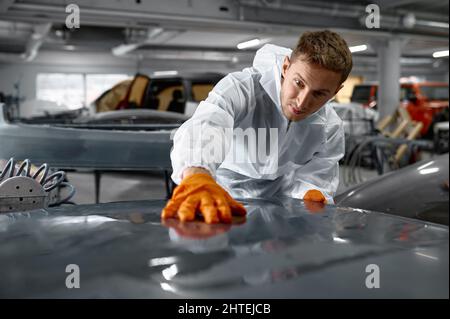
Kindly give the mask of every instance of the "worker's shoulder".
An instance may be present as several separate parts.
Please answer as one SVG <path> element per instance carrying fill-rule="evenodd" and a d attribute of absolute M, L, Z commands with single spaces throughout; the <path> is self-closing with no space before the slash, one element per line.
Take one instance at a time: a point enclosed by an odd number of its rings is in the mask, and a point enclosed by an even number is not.
<path fill-rule="evenodd" d="M 249 67 L 239 71 L 232 72 L 227 75 L 219 81 L 220 82 L 216 85 L 216 89 L 222 90 L 226 90 L 232 88 L 234 89 L 239 88 L 248 89 L 254 85 L 255 81 L 259 81 L 261 75 L 255 68 Z"/>
<path fill-rule="evenodd" d="M 343 122 L 341 118 L 340 118 L 332 105 L 332 103 L 328 102 L 327 102 L 322 109 L 323 113 L 323 117 L 324 116 L 326 120 L 327 126 L 338 126 L 343 128 Z"/>

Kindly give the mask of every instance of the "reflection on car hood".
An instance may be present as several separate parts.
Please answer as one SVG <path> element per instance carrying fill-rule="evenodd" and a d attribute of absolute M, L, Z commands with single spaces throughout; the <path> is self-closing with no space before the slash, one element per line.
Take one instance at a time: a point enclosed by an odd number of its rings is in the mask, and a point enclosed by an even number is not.
<path fill-rule="evenodd" d="M 313 206 L 296 199 L 283 198 L 268 200 L 244 200 L 248 215 L 246 220 L 237 221 L 232 225 L 207 225 L 200 222 L 182 223 L 173 219 L 161 223 L 160 212 L 166 201 L 144 201 L 72 206 L 21 213 L 0 215 L 0 262 L 2 269 L 0 280 L 0 297 L 52 297 L 71 298 L 88 297 L 113 298 L 417 298 L 448 298 L 448 227 L 374 212 L 331 206 Z M 66 289 L 67 267 L 71 263 L 80 267 L 80 289 Z M 380 271 L 380 289 L 366 288 L 366 266 L 376 264 Z"/>

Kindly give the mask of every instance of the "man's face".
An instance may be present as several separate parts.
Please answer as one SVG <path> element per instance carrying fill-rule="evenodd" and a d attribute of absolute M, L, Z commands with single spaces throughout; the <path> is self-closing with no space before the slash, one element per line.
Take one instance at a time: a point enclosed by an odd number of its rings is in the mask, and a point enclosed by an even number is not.
<path fill-rule="evenodd" d="M 325 69 L 318 65 L 306 63 L 297 57 L 293 62 L 287 56 L 284 61 L 282 69 L 281 102 L 283 112 L 287 119 L 293 121 L 299 121 L 307 117 L 318 110 L 342 88 L 341 81 L 341 74 Z"/>

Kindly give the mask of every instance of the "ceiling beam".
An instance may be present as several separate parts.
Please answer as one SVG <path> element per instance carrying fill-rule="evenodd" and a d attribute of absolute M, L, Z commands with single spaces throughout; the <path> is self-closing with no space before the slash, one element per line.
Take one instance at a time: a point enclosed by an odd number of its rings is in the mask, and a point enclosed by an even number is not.
<path fill-rule="evenodd" d="M 385 10 L 397 8 L 406 5 L 408 5 L 423 1 L 424 0 L 387 0 L 389 1 L 383 0 L 375 0 L 374 2 L 378 5 L 379 5 L 381 10 Z"/>
<path fill-rule="evenodd" d="M 289 35 L 293 34 L 297 35 L 306 30 L 317 29 L 323 28 L 323 25 L 314 25 L 286 24 L 286 20 L 266 21 L 225 19 L 195 16 L 184 16 L 161 13 L 154 13 L 138 11 L 132 11 L 105 9 L 101 9 L 89 7 L 84 7 L 82 11 L 83 13 L 82 23 L 89 25 L 95 24 L 100 25 L 129 26 L 134 24 L 144 26 L 157 26 L 170 28 L 202 29 L 206 28 L 211 31 L 248 31 L 256 33 L 268 33 L 276 35 Z M 66 15 L 63 6 L 22 3 L 15 3 L 7 14 L 0 14 L 0 18 L 8 19 L 8 16 L 13 16 L 17 18 L 24 17 L 36 19 L 37 13 L 42 13 L 44 19 L 48 19 L 55 23 L 64 23 Z M 354 21 L 351 28 L 346 21 L 350 18 L 346 17 L 339 19 L 329 17 L 330 23 L 336 20 L 335 25 L 328 25 L 329 28 L 349 34 L 358 34 L 367 37 L 389 37 L 393 34 L 388 30 L 372 30 L 368 31 L 359 25 L 357 29 Z M 448 30 L 437 33 L 429 32 L 423 35 L 428 38 L 433 37 L 443 39 L 448 37 Z M 409 33 L 415 35 L 414 30 L 403 30 L 399 29 L 394 31 L 398 34 Z"/>

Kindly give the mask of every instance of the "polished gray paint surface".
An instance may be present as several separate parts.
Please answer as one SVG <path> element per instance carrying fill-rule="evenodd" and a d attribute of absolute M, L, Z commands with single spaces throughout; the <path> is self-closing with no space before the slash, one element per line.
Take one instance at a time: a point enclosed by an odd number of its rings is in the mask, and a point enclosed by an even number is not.
<path fill-rule="evenodd" d="M 305 203 L 299 200 L 284 198 L 280 199 L 243 201 L 248 211 L 247 220 L 235 220 L 232 225 L 208 225 L 198 222 L 184 224 L 171 218 L 162 224 L 159 214 L 166 201 L 159 200 L 71 206 L 21 213 L 0 215 L 0 297 L 123 298 L 449 298 L 448 261 L 448 227 L 369 211 Z M 80 288 L 66 289 L 66 267 L 71 263 L 80 267 Z M 380 270 L 380 288 L 368 289 L 365 284 L 367 275 L 366 266 L 376 264 Z"/>
<path fill-rule="evenodd" d="M 448 187 L 449 179 L 449 154 L 447 153 L 428 160 L 422 161 L 393 172 L 386 174 L 354 187 L 335 197 L 335 203 L 341 206 L 350 207 L 354 207 L 388 213 L 411 218 L 415 218 L 442 224 L 448 225 L 449 215 L 449 191 Z"/>

